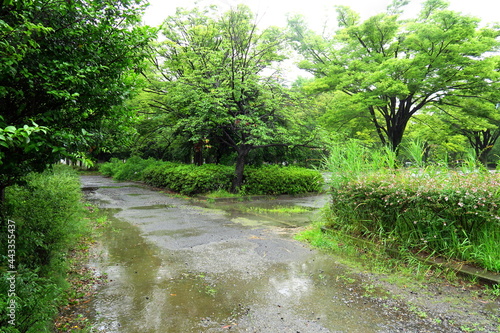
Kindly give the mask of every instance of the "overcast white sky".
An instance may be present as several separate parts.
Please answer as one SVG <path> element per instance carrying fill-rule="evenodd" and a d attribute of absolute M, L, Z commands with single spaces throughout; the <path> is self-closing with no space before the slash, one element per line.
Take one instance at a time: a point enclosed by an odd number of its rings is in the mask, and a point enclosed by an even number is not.
<path fill-rule="evenodd" d="M 161 24 L 166 17 L 175 13 L 177 7 L 191 8 L 195 6 L 202 6 L 216 4 L 223 12 L 239 3 L 245 3 L 260 17 L 263 28 L 272 25 L 285 27 L 287 14 L 302 14 L 308 22 L 311 28 L 320 29 L 327 18 L 334 21 L 336 17 L 334 6 L 339 5 L 346 5 L 361 14 L 361 18 L 365 19 L 373 15 L 384 11 L 393 0 L 198 0 L 149 0 L 150 5 L 146 12 L 144 19 L 146 24 L 155 26 Z M 500 0 L 449 0 L 450 9 L 481 18 L 484 23 L 500 22 Z M 414 13 L 419 11 L 422 0 L 411 0 L 410 4 L 406 7 L 410 17 L 414 17 Z"/>

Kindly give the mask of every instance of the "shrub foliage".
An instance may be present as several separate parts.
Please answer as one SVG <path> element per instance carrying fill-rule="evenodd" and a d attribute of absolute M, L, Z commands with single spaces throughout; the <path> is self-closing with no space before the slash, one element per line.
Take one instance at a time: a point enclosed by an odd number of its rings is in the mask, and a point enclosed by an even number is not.
<path fill-rule="evenodd" d="M 269 194 L 273 195 L 282 194 L 296 194 L 313 192 L 317 192 L 321 191 L 323 184 L 323 178 L 320 172 L 313 170 L 294 166 L 284 167 L 276 165 L 270 165 L 257 168 L 249 168 L 246 173 L 243 187 L 243 191 L 248 194 Z"/>
<path fill-rule="evenodd" d="M 61 253 L 65 253 L 70 245 L 76 240 L 83 230 L 82 218 L 83 210 L 81 199 L 80 183 L 75 172 L 71 169 L 56 167 L 55 172 L 33 173 L 26 177 L 26 185 L 9 187 L 6 193 L 7 209 L 10 213 L 8 217 L 16 223 L 16 229 L 22 233 L 16 242 L 16 254 L 19 261 L 28 268 L 33 269 L 41 267 L 47 267 L 54 262 Z"/>
<path fill-rule="evenodd" d="M 179 164 L 166 162 L 166 163 L 146 169 L 143 175 L 143 180 L 148 184 L 153 186 L 165 188 L 182 194 L 189 195 L 212 192 L 223 189 L 228 190 L 231 184 L 231 179 L 233 172 L 233 168 L 221 165 L 207 164 L 200 166 Z"/>
<path fill-rule="evenodd" d="M 15 223 L 15 273 L 8 273 L 13 270 L 0 265 L 0 327 L 5 327 L 8 332 L 51 332 L 51 321 L 57 312 L 58 302 L 64 301 L 65 255 L 86 230 L 83 215 L 83 206 L 78 175 L 69 167 L 54 167 L 54 171 L 47 171 L 43 173 L 32 173 L 25 177 L 25 185 L 16 185 L 7 188 L 4 215 Z M 15 299 L 15 326 L 10 325 L 7 306 L 10 299 Z M 10 239 L 6 223 L 1 223 L 0 228 L 0 238 L 5 245 L 5 240 Z M 9 277 L 15 274 L 16 289 L 14 298 L 9 297 Z M 8 262 L 7 245 L 0 248 L 0 257 L 3 263 Z"/>
<path fill-rule="evenodd" d="M 370 237 L 412 250 L 424 251 L 428 253 L 449 256 L 472 262 L 494 271 L 500 271 L 500 253 L 497 248 L 500 243 L 500 215 L 498 210 L 500 205 L 500 178 L 496 175 L 477 173 L 465 173 L 450 172 L 433 174 L 412 170 L 402 170 L 393 173 L 367 176 L 345 184 L 341 187 L 332 187 L 332 217 L 329 222 L 329 227 L 343 230 L 355 235 Z"/>
<path fill-rule="evenodd" d="M 135 157 L 123 162 L 115 160 L 102 164 L 99 170 L 105 175 L 113 177 L 118 180 L 141 180 L 152 186 L 168 189 L 172 191 L 187 195 L 203 194 L 223 190 L 229 191 L 234 174 L 234 167 L 222 165 L 206 164 L 200 166 L 183 164 L 171 162 L 161 162 L 150 159 L 146 160 Z M 273 165 L 269 166 L 246 168 L 242 190 L 242 194 L 261 195 L 295 194 L 321 191 L 323 184 L 323 177 L 318 171 L 297 167 L 285 167 Z"/>

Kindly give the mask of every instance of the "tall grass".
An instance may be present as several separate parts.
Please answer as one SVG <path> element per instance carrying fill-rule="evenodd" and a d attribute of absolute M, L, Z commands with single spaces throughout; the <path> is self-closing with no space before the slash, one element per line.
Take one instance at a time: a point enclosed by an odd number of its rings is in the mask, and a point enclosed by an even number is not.
<path fill-rule="evenodd" d="M 424 156 L 425 156 L 425 145 L 422 141 L 417 139 L 418 140 L 412 140 L 407 143 L 403 148 L 404 155 L 409 159 L 409 161 L 419 168 L 423 168 L 426 164 Z"/>
<path fill-rule="evenodd" d="M 367 174 L 374 172 L 375 170 L 379 173 L 391 173 L 399 164 L 396 155 L 389 147 L 384 147 L 379 150 L 373 150 L 360 142 L 355 140 L 349 140 L 349 141 L 335 144 L 330 147 L 329 154 L 324 160 L 324 168 L 332 173 L 330 182 L 330 186 L 334 188 L 338 188 L 349 182 L 359 179 Z"/>

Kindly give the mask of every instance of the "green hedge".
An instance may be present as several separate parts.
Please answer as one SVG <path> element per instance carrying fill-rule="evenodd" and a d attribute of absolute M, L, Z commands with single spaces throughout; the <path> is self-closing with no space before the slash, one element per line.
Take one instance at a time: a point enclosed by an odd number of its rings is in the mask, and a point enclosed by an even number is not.
<path fill-rule="evenodd" d="M 383 176 L 371 176 L 347 183 L 342 187 L 332 189 L 332 217 L 329 222 L 329 227 L 342 230 L 356 236 L 369 237 L 409 249 L 434 254 L 453 257 L 472 262 L 494 271 L 500 271 L 500 252 L 497 247 L 500 242 L 500 181 L 498 175 L 480 174 L 443 173 L 432 175 L 412 171 L 403 171 Z"/>
<path fill-rule="evenodd" d="M 111 176 L 118 180 L 141 180 L 152 186 L 168 189 L 172 191 L 187 195 L 203 194 L 221 190 L 230 191 L 235 168 L 231 166 L 208 164 L 199 166 L 168 162 L 162 162 L 149 159 L 145 160 L 135 157 L 123 162 L 115 159 L 100 166 L 100 170 L 104 175 Z M 321 174 L 317 171 L 293 166 L 287 167 L 273 165 L 258 167 L 247 167 L 244 176 L 244 182 L 242 188 L 242 194 L 259 195 L 297 194 L 321 191 L 324 182 Z"/>
<path fill-rule="evenodd" d="M 243 188 L 243 192 L 247 194 L 258 195 L 299 194 L 303 193 L 320 192 L 324 183 L 323 178 L 320 172 L 313 170 L 299 167 L 289 166 L 285 167 L 276 165 L 270 165 L 257 168 L 247 168 Z"/>
<path fill-rule="evenodd" d="M 191 195 L 203 193 L 207 193 L 223 189 L 229 190 L 233 173 L 233 168 L 221 165 L 207 164 L 201 166 L 177 164 L 169 162 L 148 168 L 143 172 L 143 180 L 148 184 L 157 187 L 166 188 L 175 192 L 187 195 Z"/>
<path fill-rule="evenodd" d="M 135 156 L 130 158 L 125 162 L 115 158 L 112 158 L 110 162 L 104 163 L 100 165 L 99 170 L 102 174 L 107 176 L 112 177 L 117 180 L 142 180 L 143 171 L 147 168 L 162 163 L 151 158 L 149 159 L 144 159 Z"/>
<path fill-rule="evenodd" d="M 0 265 L 0 327 L 5 328 L 6 332 L 52 332 L 52 321 L 57 313 L 58 302 L 63 301 L 65 297 L 63 291 L 66 286 L 64 282 L 66 271 L 66 254 L 87 230 L 83 216 L 84 212 L 78 175 L 74 170 L 68 167 L 56 166 L 53 171 L 48 171 L 41 174 L 30 174 L 25 179 L 27 183 L 23 186 L 11 186 L 6 189 L 5 211 L 7 218 L 15 222 L 15 269 Z M 16 301 L 15 326 L 9 325 L 7 303 L 12 298 Z M 15 270 L 16 298 L 8 297 L 9 285 L 8 278 L 12 276 L 7 270 Z M 5 244 L 10 235 L 7 220 L 0 224 L 0 234 L 1 244 Z M 7 246 L 2 246 L 0 250 L 0 258 L 3 263 L 8 263 Z"/>

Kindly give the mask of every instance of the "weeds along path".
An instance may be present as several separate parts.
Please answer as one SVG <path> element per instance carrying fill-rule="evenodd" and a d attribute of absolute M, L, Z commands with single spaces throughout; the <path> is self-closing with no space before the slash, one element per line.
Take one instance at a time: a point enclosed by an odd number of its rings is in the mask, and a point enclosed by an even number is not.
<path fill-rule="evenodd" d="M 82 187 L 87 190 L 89 199 L 102 208 L 112 209 L 113 215 L 109 229 L 102 237 L 98 260 L 92 264 L 107 275 L 109 282 L 99 290 L 92 304 L 96 332 L 146 332 L 224 332 L 267 332 L 461 332 L 445 322 L 426 318 L 398 301 L 393 300 L 377 288 L 369 287 L 363 276 L 338 264 L 333 257 L 312 250 L 306 245 L 291 239 L 292 230 L 274 226 L 269 221 L 236 216 L 221 210 L 198 207 L 183 199 L 171 197 L 133 183 L 117 183 L 110 179 L 99 176 L 82 176 Z"/>

